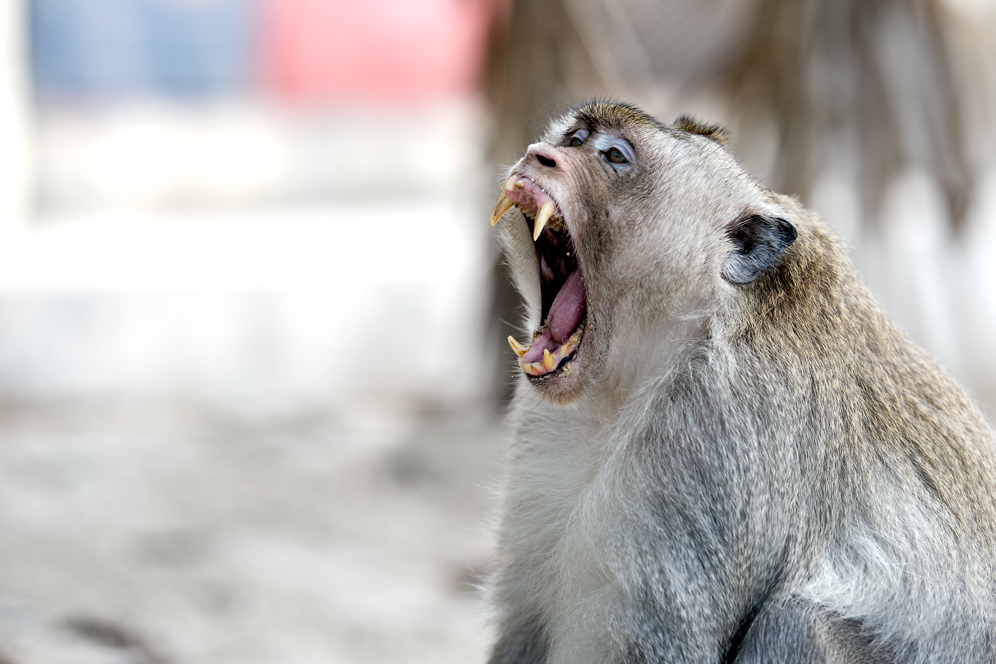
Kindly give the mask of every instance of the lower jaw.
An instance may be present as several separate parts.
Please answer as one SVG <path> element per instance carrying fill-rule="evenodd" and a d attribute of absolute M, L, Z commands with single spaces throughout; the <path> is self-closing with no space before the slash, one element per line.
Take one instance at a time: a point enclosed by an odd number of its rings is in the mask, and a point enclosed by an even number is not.
<path fill-rule="evenodd" d="M 562 406 L 566 406 L 574 402 L 585 394 L 585 386 L 588 382 L 587 377 L 590 369 L 585 348 L 580 348 L 553 371 L 544 375 L 536 376 L 525 373 L 527 393 L 527 403 L 534 403 L 538 395 L 542 401 Z"/>
<path fill-rule="evenodd" d="M 552 351 L 545 351 L 542 358 L 538 361 L 526 362 L 523 357 L 519 359 L 520 367 L 524 373 L 532 379 L 539 380 L 559 375 L 571 373 L 573 362 L 584 334 L 586 322 L 582 321 L 566 340 L 557 348 Z M 533 334 L 533 344 L 537 343 L 541 339 L 546 328 L 543 326 Z"/>

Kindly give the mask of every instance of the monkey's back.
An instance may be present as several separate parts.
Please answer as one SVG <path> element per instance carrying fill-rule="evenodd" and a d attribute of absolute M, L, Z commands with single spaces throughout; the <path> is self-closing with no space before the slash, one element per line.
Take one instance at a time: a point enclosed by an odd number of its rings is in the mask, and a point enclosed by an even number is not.
<path fill-rule="evenodd" d="M 799 237 L 769 277 L 779 282 L 775 289 L 760 284 L 747 312 L 737 312 L 717 341 L 717 354 L 756 360 L 726 376 L 744 398 L 743 413 L 770 435 L 769 463 L 788 453 L 799 462 L 797 480 L 803 488 L 796 497 L 800 529 L 810 541 L 799 554 L 812 558 L 781 591 L 785 598 L 803 598 L 850 625 L 889 661 L 993 661 L 996 624 L 996 441 L 992 430 L 961 387 L 931 357 L 909 340 L 870 296 L 845 257 L 839 242 L 811 215 L 786 198 L 782 204 L 796 208 Z M 794 423 L 778 415 L 781 404 L 791 404 Z"/>

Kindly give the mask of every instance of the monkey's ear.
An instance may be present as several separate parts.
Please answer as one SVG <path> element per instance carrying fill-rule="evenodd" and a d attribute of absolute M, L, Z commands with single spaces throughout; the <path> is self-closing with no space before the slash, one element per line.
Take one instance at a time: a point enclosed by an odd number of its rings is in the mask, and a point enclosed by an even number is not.
<path fill-rule="evenodd" d="M 730 238 L 735 246 L 734 252 L 729 255 L 724 262 L 722 271 L 725 278 L 735 284 L 747 284 L 756 280 L 762 273 L 773 265 L 780 255 L 797 237 L 797 231 L 794 225 L 785 219 L 777 218 L 771 219 L 759 216 L 752 216 L 735 224 L 730 230 Z"/>
<path fill-rule="evenodd" d="M 673 124 L 674 128 L 690 133 L 702 135 L 724 146 L 728 145 L 730 138 L 729 132 L 726 129 L 719 125 L 704 123 L 688 115 L 681 115 Z"/>

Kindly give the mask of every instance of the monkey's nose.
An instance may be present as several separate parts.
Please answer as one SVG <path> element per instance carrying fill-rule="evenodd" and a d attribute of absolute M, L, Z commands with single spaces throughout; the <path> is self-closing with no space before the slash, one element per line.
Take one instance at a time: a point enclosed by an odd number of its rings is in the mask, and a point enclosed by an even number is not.
<path fill-rule="evenodd" d="M 534 157 L 541 165 L 550 168 L 554 168 L 558 166 L 555 158 L 553 149 L 544 143 L 538 143 L 529 146 L 528 151 L 529 156 Z"/>

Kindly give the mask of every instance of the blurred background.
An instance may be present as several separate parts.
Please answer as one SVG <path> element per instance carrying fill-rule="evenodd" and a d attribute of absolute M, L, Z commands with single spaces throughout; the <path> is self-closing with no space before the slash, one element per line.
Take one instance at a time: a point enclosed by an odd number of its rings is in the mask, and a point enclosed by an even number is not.
<path fill-rule="evenodd" d="M 593 95 L 628 99 L 668 122 L 683 112 L 729 126 L 745 166 L 773 188 L 798 195 L 842 235 L 869 287 L 901 325 L 963 382 L 992 421 L 996 410 L 996 35 L 996 4 L 988 0 L 4 0 L 0 5 L 0 663 L 483 662 L 490 634 L 478 587 L 487 576 L 504 434 L 501 415 L 514 365 L 504 340 L 520 317 L 486 224 L 502 175 L 551 116 Z"/>

